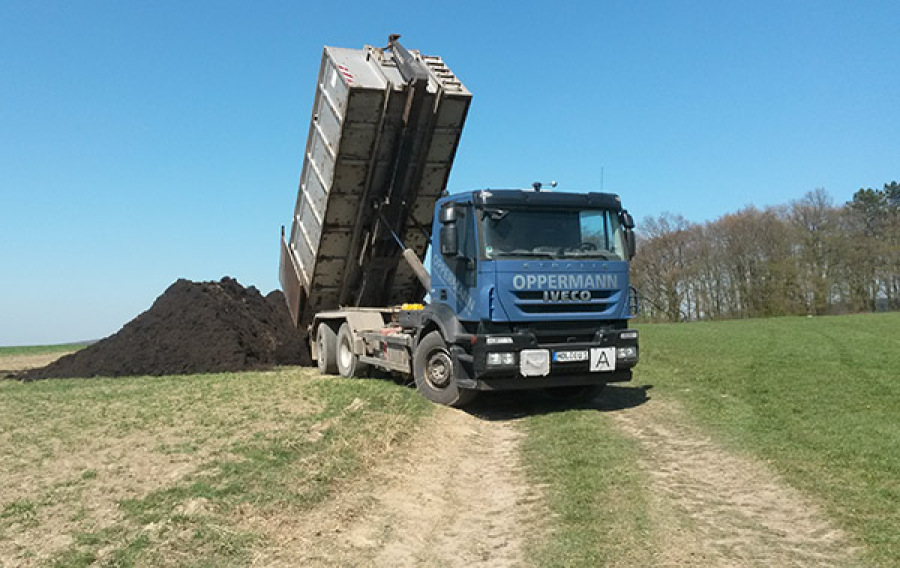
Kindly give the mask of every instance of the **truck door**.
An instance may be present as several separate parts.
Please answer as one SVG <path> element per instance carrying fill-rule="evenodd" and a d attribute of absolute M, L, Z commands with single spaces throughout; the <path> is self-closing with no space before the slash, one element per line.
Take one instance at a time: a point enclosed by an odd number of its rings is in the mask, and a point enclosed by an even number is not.
<path fill-rule="evenodd" d="M 458 316 L 461 320 L 473 321 L 478 319 L 475 313 L 477 301 L 477 271 L 478 249 L 475 228 L 475 217 L 471 204 L 452 204 L 453 212 L 441 214 L 440 245 L 433 256 L 432 285 L 432 302 L 447 304 Z"/>

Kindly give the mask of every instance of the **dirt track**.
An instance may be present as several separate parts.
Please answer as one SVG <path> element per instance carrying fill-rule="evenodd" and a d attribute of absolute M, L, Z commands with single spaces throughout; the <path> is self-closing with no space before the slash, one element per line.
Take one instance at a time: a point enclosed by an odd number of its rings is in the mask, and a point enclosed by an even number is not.
<path fill-rule="evenodd" d="M 278 547 L 269 549 L 254 560 L 256 565 L 351 566 L 517 566 L 525 564 L 523 544 L 540 518 L 540 491 L 526 482 L 521 472 L 518 455 L 519 434 L 513 423 L 489 422 L 463 412 L 441 407 L 429 419 L 396 462 L 377 465 L 369 477 L 346 488 L 334 499 L 303 519 L 284 520 L 277 529 Z"/>
<path fill-rule="evenodd" d="M 256 565 L 371 566 L 528 566 L 524 543 L 547 531 L 536 527 L 547 515 L 540 488 L 529 484 L 522 471 L 518 453 L 521 436 L 515 421 L 487 420 L 459 411 L 439 407 L 435 414 L 391 463 L 377 464 L 368 479 L 356 481 L 303 519 L 283 519 L 265 528 L 280 545 L 266 550 L 255 559 Z M 639 406 L 609 413 L 622 434 L 637 440 L 643 452 L 642 465 L 652 482 L 648 488 L 654 564 L 669 566 L 843 566 L 859 564 L 845 535 L 809 500 L 780 481 L 764 464 L 730 453 L 692 426 L 675 404 L 654 400 Z"/>
<path fill-rule="evenodd" d="M 730 453 L 688 423 L 682 410 L 674 403 L 654 400 L 647 404 L 613 414 L 614 420 L 624 433 L 638 441 L 644 451 L 643 466 L 652 480 L 649 488 L 652 523 L 660 553 L 659 564 L 671 566 L 707 565 L 716 566 L 840 566 L 859 565 L 846 536 L 827 519 L 819 507 L 781 481 L 763 463 Z"/>

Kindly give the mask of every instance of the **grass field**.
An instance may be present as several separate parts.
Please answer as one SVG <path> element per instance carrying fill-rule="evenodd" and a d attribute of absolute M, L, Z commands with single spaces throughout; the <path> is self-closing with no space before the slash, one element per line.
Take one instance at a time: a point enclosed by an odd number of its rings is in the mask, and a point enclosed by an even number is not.
<path fill-rule="evenodd" d="M 900 313 L 816 318 L 791 318 L 640 326 L 642 359 L 635 375 L 635 384 L 652 384 L 651 399 L 677 401 L 690 411 L 691 419 L 736 452 L 749 453 L 770 464 L 787 482 L 816 499 L 863 546 L 863 557 L 874 565 L 894 565 L 900 557 L 900 407 Z M 528 451 L 537 474 L 551 486 L 552 503 L 561 525 L 549 550 L 565 549 L 564 542 L 577 543 L 584 565 L 619 546 L 619 526 L 645 532 L 646 506 L 637 489 L 642 482 L 635 472 L 636 449 L 619 439 L 606 416 L 576 410 L 560 415 L 539 415 L 530 419 L 531 440 Z M 609 493 L 628 497 L 628 508 L 606 498 Z M 547 443 L 553 437 L 565 440 L 560 447 Z M 580 518 L 579 508 L 598 512 Z M 601 447 L 600 455 L 581 450 Z"/>
<path fill-rule="evenodd" d="M 361 477 L 402 445 L 434 408 L 411 389 L 388 381 L 327 379 L 303 368 L 268 372 L 177 377 L 0 382 L 0 566 L 246 565 L 277 539 L 279 524 L 326 502 L 350 480 Z M 508 414 L 525 434 L 520 447 L 528 479 L 541 486 L 549 512 L 543 532 L 529 539 L 530 561 L 539 566 L 653 565 L 666 558 L 646 490 L 650 478 L 637 443 L 622 432 L 620 416 L 669 402 L 685 409 L 685 419 L 736 455 L 748 455 L 771 467 L 784 481 L 809 496 L 856 541 L 869 565 L 893 565 L 900 556 L 900 363 L 900 314 L 640 325 L 642 358 L 632 385 L 610 387 L 601 398 L 581 406 L 547 402 L 535 396 L 506 397 L 500 413 L 483 404 L 480 408 L 496 421 Z M 0 363 L 22 354 L 0 350 Z"/>
<path fill-rule="evenodd" d="M 248 563 L 255 548 L 267 546 L 268 520 L 286 514 L 299 514 L 326 497 L 344 479 L 361 470 L 396 444 L 431 407 L 416 392 L 385 381 L 351 381 L 321 378 L 306 370 L 180 377 L 40 381 L 29 384 L 0 380 L 0 478 L 4 489 L 0 497 L 0 565 L 117 566 L 148 565 L 242 565 Z"/>
<path fill-rule="evenodd" d="M 536 538 L 532 542 L 534 557 L 538 566 L 650 566 L 653 555 L 645 491 L 647 477 L 637 466 L 637 450 L 634 444 L 616 433 L 607 416 L 593 408 L 567 410 L 561 405 L 557 412 L 537 412 L 526 420 L 527 437 L 524 446 L 524 457 L 532 476 L 542 481 L 545 485 L 553 522 L 547 539 Z M 611 387 L 614 396 L 621 396 L 622 392 Z"/>
<path fill-rule="evenodd" d="M 639 379 L 653 384 L 658 395 L 677 397 L 705 424 L 737 448 L 751 452 L 770 462 L 791 484 L 821 498 L 833 516 L 865 544 L 874 562 L 887 565 L 900 559 L 900 441 L 900 313 L 813 318 L 787 318 L 678 325 L 651 325 L 641 327 L 643 358 Z"/>

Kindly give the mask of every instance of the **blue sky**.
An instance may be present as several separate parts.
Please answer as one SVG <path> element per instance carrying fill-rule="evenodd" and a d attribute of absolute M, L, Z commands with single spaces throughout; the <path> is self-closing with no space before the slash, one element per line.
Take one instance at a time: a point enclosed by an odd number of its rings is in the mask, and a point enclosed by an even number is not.
<path fill-rule="evenodd" d="M 75 2 L 0 1 L 0 345 L 44 344 L 105 337 L 142 311 L 175 279 L 210 280 L 229 275 L 266 293 L 277 287 L 279 229 L 292 214 L 322 46 L 383 45 L 389 33 L 402 33 L 404 46 L 442 56 L 475 96 L 449 185 L 451 191 L 490 187 L 525 187 L 535 180 L 559 180 L 561 190 L 590 191 L 602 189 L 619 193 L 637 219 L 670 211 L 700 222 L 747 206 L 784 204 L 822 186 L 840 203 L 861 187 L 877 187 L 900 176 L 900 50 L 895 49 L 900 3 L 863 1 L 463 2 Z"/>

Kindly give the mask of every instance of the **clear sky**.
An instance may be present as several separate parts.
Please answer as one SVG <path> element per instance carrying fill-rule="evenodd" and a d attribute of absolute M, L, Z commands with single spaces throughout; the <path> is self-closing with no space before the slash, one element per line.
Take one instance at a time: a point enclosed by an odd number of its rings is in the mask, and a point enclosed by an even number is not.
<path fill-rule="evenodd" d="M 56 1 L 0 0 L 0 345 L 46 344 L 100 338 L 113 333 L 143 310 L 176 279 L 216 280 L 227 274 L 266 293 L 276 288 L 280 227 L 291 219 L 322 46 L 385 45 L 388 33 L 402 33 L 405 47 L 442 56 L 475 96 L 449 185 L 451 192 L 488 187 L 528 187 L 533 180 L 559 180 L 560 190 L 617 192 L 637 219 L 670 211 L 701 222 L 749 205 L 784 204 L 822 186 L 840 203 L 861 187 L 877 187 L 900 176 L 900 52 L 897 47 L 900 1 L 714 1 L 394 2 Z"/>

